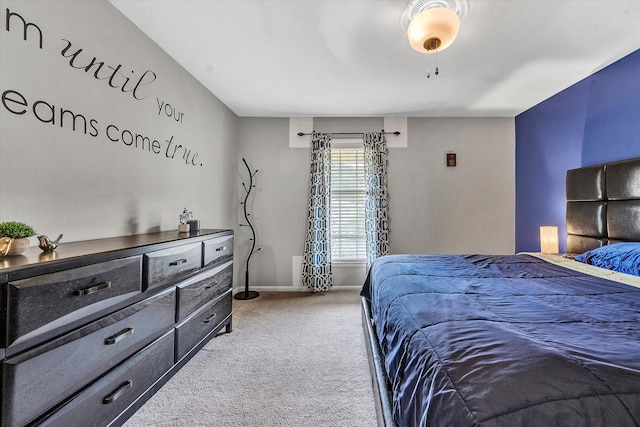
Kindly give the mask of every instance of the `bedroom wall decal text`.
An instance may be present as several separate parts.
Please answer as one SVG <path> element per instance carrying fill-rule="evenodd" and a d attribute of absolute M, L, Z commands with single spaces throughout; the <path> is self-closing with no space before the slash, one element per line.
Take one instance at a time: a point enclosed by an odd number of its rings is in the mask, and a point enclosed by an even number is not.
<path fill-rule="evenodd" d="M 41 123 L 79 133 L 92 138 L 100 138 L 106 142 L 113 143 L 163 157 L 170 160 L 178 160 L 189 166 L 204 166 L 198 159 L 198 152 L 175 140 L 175 134 L 163 139 L 120 126 L 114 123 L 101 124 L 98 119 L 42 99 L 31 100 L 20 91 L 13 88 L 2 88 L 1 103 L 5 110 L 17 116 L 31 116 Z M 134 101 L 143 101 L 149 97 L 149 92 L 158 76 L 152 69 L 141 72 L 130 70 L 126 73 L 127 68 L 121 64 L 113 65 L 88 54 L 81 48 L 74 47 L 70 40 L 63 38 L 60 55 L 72 70 L 84 71 L 84 75 L 98 82 L 104 82 L 107 88 L 119 90 L 121 93 L 130 94 Z M 45 37 L 40 26 L 27 20 L 18 13 L 6 7 L 5 30 L 22 32 L 22 40 L 32 46 L 34 38 L 40 50 L 47 46 Z M 186 114 L 180 109 L 156 96 L 156 117 L 167 118 L 176 123 L 182 124 Z"/>
<path fill-rule="evenodd" d="M 82 48 L 78 49 L 73 53 L 67 53 L 72 46 L 72 42 L 66 39 L 61 39 L 68 44 L 62 49 L 61 54 L 63 58 L 69 58 L 69 64 L 71 68 L 83 70 L 88 74 L 93 67 L 93 77 L 97 80 L 107 80 L 108 85 L 112 88 L 120 89 L 124 93 L 131 93 L 134 99 L 143 101 L 146 97 L 137 92 L 143 87 L 152 83 L 156 80 L 157 76 L 153 71 L 147 70 L 138 77 L 135 71 L 131 70 L 132 77 L 125 77 L 121 71 L 122 63 L 115 66 L 107 65 L 104 61 L 100 61 L 94 56 L 88 63 L 79 65 L 76 63 L 83 50 Z M 102 70 L 105 66 L 105 71 Z"/>
<path fill-rule="evenodd" d="M 167 117 L 172 117 L 176 121 L 181 123 L 184 116 L 183 112 L 179 111 L 174 107 L 164 101 L 160 101 L 156 96 L 156 100 L 158 105 L 158 115 L 160 115 L 163 111 Z"/>

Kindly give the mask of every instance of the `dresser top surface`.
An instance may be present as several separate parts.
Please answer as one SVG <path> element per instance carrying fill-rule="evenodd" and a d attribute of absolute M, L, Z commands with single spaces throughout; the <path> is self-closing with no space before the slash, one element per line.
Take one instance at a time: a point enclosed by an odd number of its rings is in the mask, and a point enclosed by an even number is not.
<path fill-rule="evenodd" d="M 190 240 L 194 242 L 206 240 L 215 236 L 232 235 L 233 230 L 217 229 L 204 229 L 194 232 L 180 233 L 176 230 L 159 232 L 72 242 L 60 243 L 54 251 L 44 253 L 37 245 L 33 245 L 21 254 L 0 258 L 0 280 L 3 275 L 21 269 L 65 262 L 81 257 L 107 255 L 113 252 L 125 252 L 123 256 L 134 255 L 137 249 L 146 248 L 153 245 L 173 246 Z"/>

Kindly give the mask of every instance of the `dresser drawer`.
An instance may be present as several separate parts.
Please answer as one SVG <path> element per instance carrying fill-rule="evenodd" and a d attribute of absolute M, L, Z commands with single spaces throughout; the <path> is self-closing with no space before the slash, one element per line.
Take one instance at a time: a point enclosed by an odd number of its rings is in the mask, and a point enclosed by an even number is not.
<path fill-rule="evenodd" d="M 3 401 L 2 414 L 2 423 L 3 427 L 20 426 L 43 414 L 47 410 L 73 394 L 89 383 L 150 343 L 166 332 L 174 325 L 175 311 L 175 289 L 170 289 L 160 294 L 122 309 L 52 341 L 6 360 L 2 364 Z"/>
<path fill-rule="evenodd" d="M 56 412 L 41 422 L 40 426 L 61 427 L 77 426 L 92 427 L 107 426 L 116 417 L 120 414 L 159 379 L 172 368 L 174 357 L 174 334 L 173 330 L 131 357 L 77 395 Z"/>
<path fill-rule="evenodd" d="M 8 308 L 7 313 L 7 347 L 15 347 L 7 353 L 13 353 L 68 331 L 79 322 L 86 323 L 99 317 L 118 304 L 123 305 L 129 299 L 141 293 L 141 280 L 142 264 L 140 255 L 81 267 L 10 282 L 7 289 Z"/>
<path fill-rule="evenodd" d="M 176 327 L 176 363 L 203 339 L 219 326 L 231 313 L 232 305 L 232 291 L 230 290 L 214 301 L 203 307 L 194 313 L 182 323 Z"/>
<path fill-rule="evenodd" d="M 176 321 L 179 322 L 200 307 L 211 301 L 232 287 L 233 263 L 231 260 L 223 264 L 214 268 L 206 270 L 188 279 L 177 286 L 177 306 Z"/>
<path fill-rule="evenodd" d="M 148 253 L 144 255 L 144 290 L 151 288 L 155 288 L 164 286 L 174 283 L 180 279 L 198 270 L 202 265 L 202 252 L 200 243 L 189 244 Z"/>
<path fill-rule="evenodd" d="M 233 235 L 227 235 L 203 241 L 203 262 L 205 266 L 233 255 Z"/>

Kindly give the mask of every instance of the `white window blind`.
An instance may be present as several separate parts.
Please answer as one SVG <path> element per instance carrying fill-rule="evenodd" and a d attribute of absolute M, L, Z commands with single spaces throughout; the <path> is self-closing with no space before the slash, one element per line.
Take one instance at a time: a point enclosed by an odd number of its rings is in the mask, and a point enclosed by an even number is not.
<path fill-rule="evenodd" d="M 332 148 L 331 155 L 331 248 L 333 261 L 342 262 L 364 261 L 366 257 L 365 212 L 366 188 L 364 170 L 364 154 L 362 148 Z"/>

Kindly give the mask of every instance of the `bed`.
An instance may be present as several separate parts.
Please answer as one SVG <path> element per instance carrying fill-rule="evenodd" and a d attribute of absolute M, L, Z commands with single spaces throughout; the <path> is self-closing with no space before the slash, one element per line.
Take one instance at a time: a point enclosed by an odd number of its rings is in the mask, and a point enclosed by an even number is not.
<path fill-rule="evenodd" d="M 362 291 L 362 312 L 380 426 L 514 426 L 530 425 L 553 426 L 640 426 L 640 242 L 640 164 L 640 158 L 567 171 L 567 248 L 568 256 L 536 254 L 498 255 L 392 255 L 379 258 L 372 264 Z"/>

